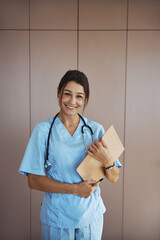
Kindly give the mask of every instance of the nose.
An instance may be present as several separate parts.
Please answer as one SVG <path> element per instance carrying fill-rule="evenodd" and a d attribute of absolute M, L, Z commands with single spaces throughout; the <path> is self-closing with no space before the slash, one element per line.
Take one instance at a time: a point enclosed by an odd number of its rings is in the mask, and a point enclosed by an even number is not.
<path fill-rule="evenodd" d="M 76 97 L 75 96 L 71 96 L 70 102 L 71 104 L 75 104 L 76 102 Z"/>

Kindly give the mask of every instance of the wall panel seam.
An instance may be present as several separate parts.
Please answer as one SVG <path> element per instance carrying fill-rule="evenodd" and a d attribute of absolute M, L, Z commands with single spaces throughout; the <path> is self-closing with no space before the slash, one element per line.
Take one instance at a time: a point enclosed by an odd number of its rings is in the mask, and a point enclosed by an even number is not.
<path fill-rule="evenodd" d="M 77 0 L 77 71 L 79 68 L 79 0 Z"/>
<path fill-rule="evenodd" d="M 31 137 L 31 38 L 30 23 L 30 0 L 28 0 L 29 8 L 29 19 L 28 17 L 29 21 L 29 132 L 30 130 L 29 134 Z M 32 203 L 31 205 L 32 201 L 32 192 L 30 188 L 30 234 L 29 232 L 30 236 L 30 240 L 31 240 L 32 236 L 32 231 L 31 233 L 32 225 Z"/>
<path fill-rule="evenodd" d="M 126 112 L 127 96 L 127 69 L 128 53 L 128 26 L 129 10 L 129 0 L 127 0 L 127 4 L 126 19 L 126 40 L 125 45 L 126 43 L 125 54 L 125 78 L 124 101 L 124 147 L 126 147 Z M 123 160 L 123 179 L 122 196 L 122 240 L 124 239 L 124 210 L 125 194 L 125 156 L 126 156 L 124 151 Z"/>

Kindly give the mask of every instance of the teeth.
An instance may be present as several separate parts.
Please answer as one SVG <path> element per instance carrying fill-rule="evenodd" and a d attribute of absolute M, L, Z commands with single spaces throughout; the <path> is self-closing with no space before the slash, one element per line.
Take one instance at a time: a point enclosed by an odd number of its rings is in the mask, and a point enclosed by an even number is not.
<path fill-rule="evenodd" d="M 76 108 L 71 106 L 66 105 L 68 108 L 72 109 Z"/>

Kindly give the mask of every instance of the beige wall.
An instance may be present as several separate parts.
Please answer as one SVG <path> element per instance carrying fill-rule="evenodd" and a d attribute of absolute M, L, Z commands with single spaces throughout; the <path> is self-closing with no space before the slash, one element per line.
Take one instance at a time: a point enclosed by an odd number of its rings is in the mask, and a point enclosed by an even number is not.
<path fill-rule="evenodd" d="M 31 132 L 37 122 L 52 117 L 58 110 L 56 95 L 57 85 L 63 74 L 69 69 L 78 68 L 86 73 L 90 81 L 91 95 L 90 102 L 85 111 L 85 116 L 101 123 L 107 128 L 113 122 L 125 146 L 126 152 L 120 159 L 123 165 L 118 183 L 112 184 L 106 180 L 101 183 L 103 200 L 107 208 L 104 225 L 103 240 L 160 240 L 160 189 L 159 185 L 160 179 L 160 159 L 159 155 L 160 123 L 160 32 L 160 1 L 154 0 L 69 0 L 65 1 L 33 0 L 0 0 L 0 113 L 0 128 L 1 170 L 0 180 L 1 184 L 0 211 L 0 239 L 33 240 L 40 239 L 40 223 L 39 216 L 42 194 L 37 191 L 29 191 L 27 184 L 27 179 L 19 174 L 18 170 Z"/>

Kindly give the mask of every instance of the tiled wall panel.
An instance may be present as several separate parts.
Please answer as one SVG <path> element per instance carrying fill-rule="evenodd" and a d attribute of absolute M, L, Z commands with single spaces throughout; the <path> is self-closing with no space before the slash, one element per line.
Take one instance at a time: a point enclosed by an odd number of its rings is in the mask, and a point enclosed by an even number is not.
<path fill-rule="evenodd" d="M 29 27 L 29 0 L 1 0 L 0 3 L 0 29 L 28 29 Z"/>
<path fill-rule="evenodd" d="M 159 109 L 160 97 L 160 71 L 158 66 L 160 61 L 160 32 L 151 32 L 133 32 L 129 33 L 128 46 L 128 63 L 127 86 L 127 104 L 126 135 L 125 179 L 124 204 L 124 240 L 139 240 L 143 239 L 150 240 L 158 240 L 160 236 L 159 224 L 160 220 L 160 187 L 159 189 L 160 176 L 159 145 L 160 129 L 159 125 L 160 121 L 160 113 Z"/>
<path fill-rule="evenodd" d="M 76 29 L 77 25 L 77 1 L 75 0 L 66 0 L 68 1 L 62 0 L 59 1 L 55 0 L 31 0 L 31 7 L 30 11 L 31 17 L 31 29 Z"/>
<path fill-rule="evenodd" d="M 82 29 L 94 30 L 95 29 L 126 29 L 127 8 L 127 0 L 80 0 L 79 3 L 79 28 Z"/>
<path fill-rule="evenodd" d="M 0 81 L 0 137 L 1 166 L 0 183 L 1 188 L 0 207 L 0 214 L 1 218 L 0 225 L 0 238 L 9 240 L 10 239 L 25 240 L 29 239 L 30 229 L 30 193 L 27 184 L 27 179 L 22 177 L 18 173 L 18 169 L 26 147 L 29 137 L 29 76 L 28 72 L 29 66 L 28 32 L 6 31 L 1 31 L 0 34 L 1 43 L 0 48 L 0 74 L 1 72 Z"/>
<path fill-rule="evenodd" d="M 129 17 L 128 21 L 128 25 L 129 29 L 160 29 L 160 1 L 158 0 L 129 0 L 129 4 L 128 17 Z"/>
<path fill-rule="evenodd" d="M 80 42 L 79 47 L 80 51 L 79 60 L 79 69 L 86 72 L 90 83 L 91 95 L 89 104 L 85 111 L 84 115 L 103 124 L 103 125 L 106 130 L 112 124 L 114 125 L 120 136 L 123 142 L 124 124 L 124 102 L 125 80 L 125 39 L 126 35 L 125 32 L 97 32 L 92 31 L 88 32 L 80 32 Z M 121 239 L 122 235 L 122 196 L 123 188 L 122 177 L 123 171 L 121 171 L 121 176 L 118 183 L 114 185 L 110 183 L 105 179 L 101 185 L 103 199 L 107 209 L 107 213 L 105 215 L 105 219 L 103 239 Z M 114 232 L 113 229 L 113 221 L 114 223 Z M 121 158 L 122 164 L 124 160 Z"/>

